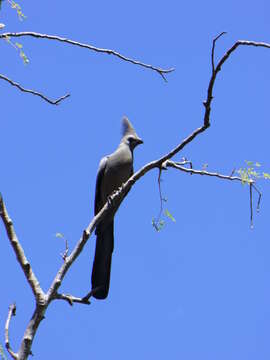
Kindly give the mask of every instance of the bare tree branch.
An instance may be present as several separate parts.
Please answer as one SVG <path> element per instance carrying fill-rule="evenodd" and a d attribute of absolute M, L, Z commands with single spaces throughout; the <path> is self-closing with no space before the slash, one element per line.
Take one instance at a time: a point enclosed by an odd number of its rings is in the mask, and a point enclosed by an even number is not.
<path fill-rule="evenodd" d="M 217 65 L 215 69 L 214 64 L 214 55 L 215 45 L 216 41 L 225 33 L 222 33 L 216 37 L 213 42 L 212 49 L 212 57 L 211 55 L 212 63 L 212 75 L 209 84 L 207 92 L 207 100 L 203 103 L 206 109 L 204 117 L 204 125 L 208 127 L 209 125 L 210 127 L 210 118 L 211 104 L 213 97 L 212 92 L 213 94 L 213 89 L 217 74 L 221 70 L 222 66 L 225 62 L 236 49 L 240 46 L 249 46 L 269 48 L 270 50 L 270 44 L 262 42 L 247 41 L 243 40 L 238 40 L 225 54 L 220 60 Z"/>
<path fill-rule="evenodd" d="M 69 294 L 62 294 L 56 293 L 54 299 L 63 300 L 67 301 L 72 307 L 73 303 L 78 303 L 90 305 L 90 303 L 89 298 L 83 297 L 85 298 L 81 298 L 75 297 Z"/>
<path fill-rule="evenodd" d="M 253 227 L 253 203 L 252 199 L 253 201 L 252 196 L 252 186 L 251 183 L 249 187 L 250 191 L 250 225 L 252 229 Z"/>
<path fill-rule="evenodd" d="M 33 340 L 39 325 L 42 319 L 50 302 L 57 299 L 64 300 L 71 304 L 74 302 L 86 304 L 92 292 L 83 298 L 76 298 L 71 295 L 59 294 L 58 290 L 68 270 L 80 254 L 89 238 L 98 224 L 107 216 L 114 214 L 127 194 L 134 184 L 148 172 L 155 168 L 162 169 L 166 166 L 170 166 L 189 173 L 219 177 L 223 179 L 242 181 L 241 177 L 229 176 L 186 168 L 181 165 L 184 163 L 173 163 L 170 159 L 182 150 L 182 149 L 210 126 L 210 115 L 213 89 L 217 74 L 232 52 L 240 45 L 245 45 L 260 46 L 270 48 L 269 44 L 244 41 L 238 41 L 233 45 L 221 59 L 213 72 L 209 82 L 206 101 L 204 103 L 205 109 L 203 125 L 194 131 L 173 149 L 158 159 L 146 164 L 131 177 L 127 181 L 120 189 L 112 194 L 110 198 L 96 216 L 94 216 L 87 228 L 83 232 L 77 244 L 69 256 L 66 256 L 64 261 L 45 296 L 25 256 L 22 248 L 17 239 L 12 222 L 7 213 L 2 197 L 0 195 L 0 214 L 13 249 L 37 300 L 35 311 L 26 329 L 18 354 L 18 360 L 26 359 L 30 353 Z M 25 33 L 12 33 L 0 34 L 0 38 L 7 36 L 15 37 L 24 36 L 30 36 L 51 39 L 65 42 L 99 52 L 104 52 L 108 54 L 113 54 L 121 59 L 156 71 L 161 74 L 167 73 L 172 71 L 172 69 L 166 70 L 159 69 L 133 60 L 125 57 L 111 50 L 95 48 L 89 45 L 78 43 L 67 39 L 35 33 L 27 32 Z M 214 57 L 215 43 L 221 34 L 213 41 L 212 52 L 212 67 Z M 252 179 L 249 184 L 253 186 Z"/>
<path fill-rule="evenodd" d="M 255 185 L 255 181 L 251 179 L 247 180 L 243 180 L 243 178 L 231 175 L 234 174 L 228 175 L 230 176 L 214 172 L 210 172 L 203 170 L 196 170 L 192 168 L 187 168 L 183 166 L 178 163 L 171 161 L 167 160 L 163 165 L 163 168 L 171 167 L 190 174 L 203 175 L 204 175 L 212 177 L 216 177 L 220 179 L 234 181 L 239 181 L 242 183 L 246 183 L 249 185 L 250 207 L 250 225 L 252 229 L 253 227 L 253 196 L 252 189 L 254 189 L 258 194 L 258 199 L 256 209 L 258 213 L 259 211 L 260 203 L 262 194 L 261 193 Z"/>
<path fill-rule="evenodd" d="M 215 71 L 214 55 L 215 50 L 215 46 L 216 42 L 219 38 L 225 34 L 227 33 L 225 32 L 221 32 L 220 34 L 213 39 L 212 48 L 211 54 L 212 70 L 212 75 Z"/>
<path fill-rule="evenodd" d="M 147 64 L 127 57 L 114 50 L 96 47 L 88 44 L 80 43 L 80 42 L 57 36 L 53 35 L 43 34 L 35 32 L 20 32 L 16 33 L 8 32 L 0 34 L 0 38 L 21 37 L 29 37 L 40 38 L 44 39 L 53 40 L 69 44 L 90 50 L 95 52 L 102 53 L 115 56 L 119 58 L 124 61 L 152 70 L 158 73 L 166 82 L 165 74 L 167 74 L 174 71 L 174 68 L 164 69 Z"/>
<path fill-rule="evenodd" d="M 9 329 L 11 317 L 16 315 L 16 306 L 15 304 L 11 304 L 9 307 L 8 317 L 7 318 L 5 326 L 5 345 L 7 350 L 13 359 L 17 360 L 18 358 L 18 354 L 14 353 L 11 348 L 9 340 Z"/>
<path fill-rule="evenodd" d="M 261 211 L 260 210 L 260 204 L 262 196 L 262 194 L 255 185 L 254 182 L 252 185 L 254 189 L 257 193 L 258 195 L 258 199 L 256 209 L 257 212 Z"/>
<path fill-rule="evenodd" d="M 30 264 L 25 255 L 22 247 L 18 240 L 17 236 L 14 229 L 12 221 L 7 212 L 7 211 L 2 197 L 0 193 L 0 217 L 1 217 L 6 230 L 7 235 L 11 245 L 16 255 L 18 261 L 25 275 L 27 281 L 31 288 L 37 302 L 38 303 L 43 303 L 45 295 L 34 273 Z"/>
<path fill-rule="evenodd" d="M 256 209 L 257 212 L 259 212 L 260 203 L 262 194 L 261 193 L 254 184 L 254 182 L 250 182 L 252 183 L 249 183 L 250 197 L 250 225 L 252 230 L 253 228 L 253 195 L 252 190 L 254 189 L 258 194 L 258 199 Z"/>
<path fill-rule="evenodd" d="M 38 96 L 49 103 L 53 105 L 57 105 L 62 101 L 70 96 L 70 94 L 67 94 L 55 100 L 52 100 L 47 97 L 41 93 L 30 89 L 27 89 L 23 87 L 18 83 L 14 82 L 14 81 L 7 77 L 2 74 L 0 74 L 0 79 L 7 81 L 11 85 L 16 87 L 23 92 L 30 93 L 30 94 Z"/>
<path fill-rule="evenodd" d="M 196 170 L 191 168 L 187 168 L 169 160 L 164 163 L 165 168 L 166 167 L 172 167 L 179 170 L 190 174 L 203 175 L 209 176 L 212 177 L 216 177 L 222 179 L 234 181 L 238 181 L 243 182 L 243 179 L 240 177 L 228 175 L 224 175 L 216 172 L 210 172 L 203 170 Z M 253 183 L 252 179 L 251 181 L 250 179 L 250 183 Z"/>

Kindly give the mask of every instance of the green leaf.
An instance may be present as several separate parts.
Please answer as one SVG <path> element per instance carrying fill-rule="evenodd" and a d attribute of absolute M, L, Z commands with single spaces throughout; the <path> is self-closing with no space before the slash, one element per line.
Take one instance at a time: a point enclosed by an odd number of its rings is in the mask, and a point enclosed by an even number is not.
<path fill-rule="evenodd" d="M 24 14 L 23 14 L 21 6 L 13 0 L 8 0 L 8 1 L 11 6 L 11 8 L 16 10 L 18 16 L 21 21 L 27 18 L 26 17 Z"/>
<path fill-rule="evenodd" d="M 29 63 L 29 60 L 24 52 L 20 49 L 20 57 L 22 58 L 25 65 Z"/>
<path fill-rule="evenodd" d="M 263 175 L 264 179 L 269 179 L 270 181 L 270 174 L 268 173 L 264 173 L 263 171 Z"/>
<path fill-rule="evenodd" d="M 58 238 L 63 238 L 64 240 L 64 235 L 62 233 L 58 232 L 54 235 Z"/>
<path fill-rule="evenodd" d="M 247 182 L 249 184 L 256 181 L 260 179 L 265 179 L 269 180 L 270 178 L 270 174 L 265 172 L 257 171 L 258 169 L 255 170 L 254 167 L 258 168 L 262 166 L 261 165 L 257 160 L 254 164 L 252 161 L 249 161 L 245 160 L 245 161 L 248 166 L 247 168 L 239 168 L 239 170 L 237 170 L 237 172 L 240 176 L 242 181 L 242 184 L 246 184 Z"/>
<path fill-rule="evenodd" d="M 245 160 L 246 164 L 250 167 L 251 166 L 253 166 L 253 162 L 251 161 L 249 161 Z"/>
<path fill-rule="evenodd" d="M 2 346 L 0 344 L 0 359 L 7 360 L 7 358 L 5 354 Z"/>
<path fill-rule="evenodd" d="M 243 185 L 247 183 L 249 180 L 248 174 L 246 169 L 241 168 L 236 172 L 240 175 L 242 182 Z"/>
<path fill-rule="evenodd" d="M 23 61 L 25 65 L 29 63 L 29 59 L 28 58 L 22 49 L 23 47 L 23 45 L 17 42 L 14 44 L 10 39 L 10 37 L 6 36 L 5 35 L 5 40 L 13 47 L 18 51 L 19 51 L 19 54 Z"/>
<path fill-rule="evenodd" d="M 249 168 L 248 171 L 248 175 L 253 176 L 255 178 L 259 178 L 260 176 L 261 175 L 257 172 L 252 169 L 254 168 Z"/>
<path fill-rule="evenodd" d="M 176 222 L 175 218 L 174 218 L 170 212 L 169 213 L 168 209 L 164 209 L 166 210 L 164 212 L 166 216 L 170 218 L 173 222 Z"/>

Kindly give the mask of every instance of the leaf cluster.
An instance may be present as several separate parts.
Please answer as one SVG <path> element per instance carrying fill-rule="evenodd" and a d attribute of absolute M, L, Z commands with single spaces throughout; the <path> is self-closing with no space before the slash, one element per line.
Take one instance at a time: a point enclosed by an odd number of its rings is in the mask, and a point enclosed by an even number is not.
<path fill-rule="evenodd" d="M 262 165 L 258 162 L 249 161 L 245 160 L 247 167 L 239 168 L 237 172 L 240 176 L 242 180 L 242 184 L 249 184 L 254 182 L 259 179 L 261 179 L 270 180 L 270 173 L 262 172 L 264 171 L 259 171 L 260 166 Z"/>
<path fill-rule="evenodd" d="M 21 21 L 27 18 L 26 17 L 24 14 L 23 14 L 21 6 L 13 0 L 8 0 L 9 4 L 10 4 L 11 8 L 16 10 L 19 20 Z"/>

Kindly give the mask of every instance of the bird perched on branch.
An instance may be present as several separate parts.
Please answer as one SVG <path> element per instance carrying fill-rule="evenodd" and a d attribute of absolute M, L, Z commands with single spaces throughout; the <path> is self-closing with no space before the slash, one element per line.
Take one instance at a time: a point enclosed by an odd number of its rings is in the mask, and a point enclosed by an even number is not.
<path fill-rule="evenodd" d="M 107 201 L 109 196 L 115 191 L 119 189 L 133 174 L 133 151 L 136 146 L 144 142 L 139 138 L 127 117 L 124 117 L 122 121 L 123 130 L 122 134 L 122 138 L 118 147 L 115 152 L 103 158 L 100 162 L 96 181 L 95 202 L 95 215 L 99 212 Z M 113 217 L 107 217 L 98 224 L 96 228 L 96 245 L 95 254 L 92 272 L 92 287 L 91 294 L 97 299 L 105 299 L 108 295 L 110 280 L 111 264 L 112 254 L 114 246 L 114 221 Z"/>

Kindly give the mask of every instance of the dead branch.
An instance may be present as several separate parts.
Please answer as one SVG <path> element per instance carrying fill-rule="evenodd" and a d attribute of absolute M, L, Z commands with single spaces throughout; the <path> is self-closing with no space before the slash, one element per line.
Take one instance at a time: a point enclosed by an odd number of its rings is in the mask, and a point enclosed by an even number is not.
<path fill-rule="evenodd" d="M 226 34 L 226 32 L 221 32 L 220 34 L 213 39 L 212 48 L 211 55 L 212 71 L 212 75 L 215 71 L 214 55 L 215 49 L 215 45 L 218 39 L 222 36 Z"/>
<path fill-rule="evenodd" d="M 5 326 L 5 345 L 7 350 L 13 359 L 17 360 L 18 358 L 18 354 L 14 353 L 11 348 L 9 340 L 9 329 L 11 317 L 16 315 L 16 306 L 15 304 L 11 304 L 9 307 L 8 317 L 7 318 Z"/>
<path fill-rule="evenodd" d="M 160 207 L 159 212 L 157 218 L 155 218 L 152 220 L 152 224 L 157 231 L 159 231 L 160 230 L 162 225 L 161 222 L 161 218 L 163 210 L 163 203 L 165 200 L 162 195 L 161 184 L 162 179 L 161 178 L 162 170 L 166 170 L 166 167 L 163 167 L 163 164 L 162 167 L 159 168 L 158 179 L 158 187 L 159 193 Z"/>
<path fill-rule="evenodd" d="M 127 181 L 118 191 L 113 193 L 110 197 L 110 201 L 106 203 L 97 215 L 93 218 L 88 226 L 83 232 L 77 244 L 69 256 L 65 257 L 65 261 L 61 266 L 46 295 L 42 291 L 32 270 L 30 265 L 25 256 L 22 248 L 17 239 L 12 222 L 7 213 L 2 197 L 0 197 L 0 214 L 13 249 L 37 300 L 36 308 L 32 317 L 26 329 L 18 354 L 18 359 L 22 360 L 27 358 L 31 351 L 31 346 L 36 332 L 50 302 L 57 299 L 67 301 L 71 304 L 76 302 L 85 304 L 91 295 L 91 291 L 85 298 L 76 298 L 70 295 L 59 294 L 58 290 L 68 270 L 80 254 L 89 238 L 98 224 L 107 216 L 116 211 L 127 194 L 134 184 L 148 172 L 154 168 L 161 169 L 165 166 L 172 166 L 189 173 L 219 177 L 225 179 L 242 181 L 240 177 L 230 176 L 184 168 L 181 164 L 173 163 L 169 160 L 174 156 L 179 153 L 182 149 L 210 126 L 211 103 L 213 99 L 212 93 L 217 74 L 232 52 L 240 45 L 245 45 L 260 46 L 270 48 L 269 44 L 244 41 L 239 41 L 234 44 L 221 59 L 218 63 L 217 67 L 214 66 L 214 59 L 215 41 L 223 34 L 221 34 L 213 41 L 212 52 L 212 61 L 213 71 L 209 83 L 207 93 L 207 98 L 204 103 L 205 109 L 203 125 L 194 131 L 173 149 L 158 159 L 146 164 L 131 177 Z M 34 33 L 27 32 L 25 33 L 12 33 L 0 34 L 0 38 L 7 36 L 13 37 L 28 36 L 38 37 L 56 40 L 87 48 L 99 52 L 104 52 L 108 54 L 113 54 L 121 59 L 156 71 L 161 74 L 167 73 L 172 71 L 172 69 L 166 70 L 159 69 L 133 60 L 125 57 L 111 50 L 101 49 L 95 48 L 89 45 L 78 43 L 67 39 Z"/>
<path fill-rule="evenodd" d="M 62 259 L 65 261 L 68 255 L 69 249 L 68 242 L 66 238 L 65 241 L 65 250 L 61 255 Z"/>
<path fill-rule="evenodd" d="M 256 211 L 259 212 L 260 210 L 260 204 L 262 196 L 262 194 L 255 185 L 254 182 L 252 185 L 253 189 L 257 192 L 258 196 L 257 206 L 256 207 Z"/>
<path fill-rule="evenodd" d="M 258 195 L 258 199 L 256 209 L 258 213 L 259 211 L 260 203 L 262 195 L 261 193 L 255 185 L 255 181 L 251 179 L 247 180 L 243 180 L 241 177 L 233 176 L 233 171 L 231 175 L 225 175 L 215 172 L 210 172 L 203 170 L 196 170 L 192 168 L 187 168 L 181 165 L 178 165 L 182 163 L 179 163 L 167 160 L 163 165 L 163 168 L 166 169 L 167 167 L 171 167 L 190 174 L 203 175 L 209 176 L 212 177 L 216 177 L 220 179 L 234 181 L 239 181 L 243 184 L 247 183 L 249 185 L 250 207 L 250 225 L 252 229 L 253 227 L 253 197 L 252 188 L 256 191 Z"/>
<path fill-rule="evenodd" d="M 243 182 L 243 179 L 240 177 L 229 175 L 225 175 L 215 172 L 210 172 L 203 170 L 196 170 L 192 168 L 187 168 L 178 164 L 178 163 L 171 161 L 167 160 L 164 164 L 165 167 L 171 167 L 190 174 L 203 175 L 209 176 L 212 177 L 216 177 L 222 179 L 234 181 L 238 181 Z M 251 182 L 252 183 L 253 183 L 252 179 Z"/>
<path fill-rule="evenodd" d="M 72 40 L 58 36 L 38 33 L 36 32 L 18 32 L 16 33 L 9 32 L 0 34 L 0 39 L 3 38 L 3 39 L 7 38 L 16 37 L 29 37 L 40 38 L 44 39 L 53 40 L 88 49 L 88 50 L 100 53 L 104 53 L 110 55 L 112 55 L 126 62 L 133 63 L 131 64 L 137 65 L 156 72 L 166 81 L 165 75 L 174 71 L 174 68 L 164 69 L 147 64 L 142 62 L 125 56 L 114 50 L 96 47 L 91 45 Z"/>
<path fill-rule="evenodd" d="M 90 303 L 89 298 L 84 297 L 84 298 L 75 297 L 69 294 L 62 294 L 56 293 L 54 297 L 54 299 L 63 300 L 67 301 L 72 307 L 73 303 L 78 303 L 90 305 Z"/>
<path fill-rule="evenodd" d="M 23 92 L 30 93 L 30 94 L 38 96 L 47 102 L 53 105 L 57 105 L 62 101 L 70 96 L 70 94 L 67 94 L 55 100 L 52 100 L 47 97 L 41 93 L 34 90 L 23 88 L 20 84 L 15 82 L 2 74 L 0 74 L 0 79 L 7 81 L 11 85 L 16 87 Z"/>
<path fill-rule="evenodd" d="M 209 125 L 210 127 L 210 118 L 211 104 L 213 97 L 212 92 L 213 94 L 213 89 L 217 74 L 220 72 L 223 65 L 228 59 L 235 50 L 240 46 L 249 46 L 269 48 L 270 50 L 270 44 L 262 42 L 247 41 L 243 40 L 238 40 L 224 55 L 220 60 L 215 68 L 214 63 L 214 56 L 215 44 L 218 39 L 223 35 L 227 33 L 223 32 L 220 34 L 213 40 L 211 60 L 212 62 L 212 75 L 209 84 L 207 92 L 207 100 L 203 103 L 206 109 L 204 117 L 204 125 L 208 127 Z"/>

